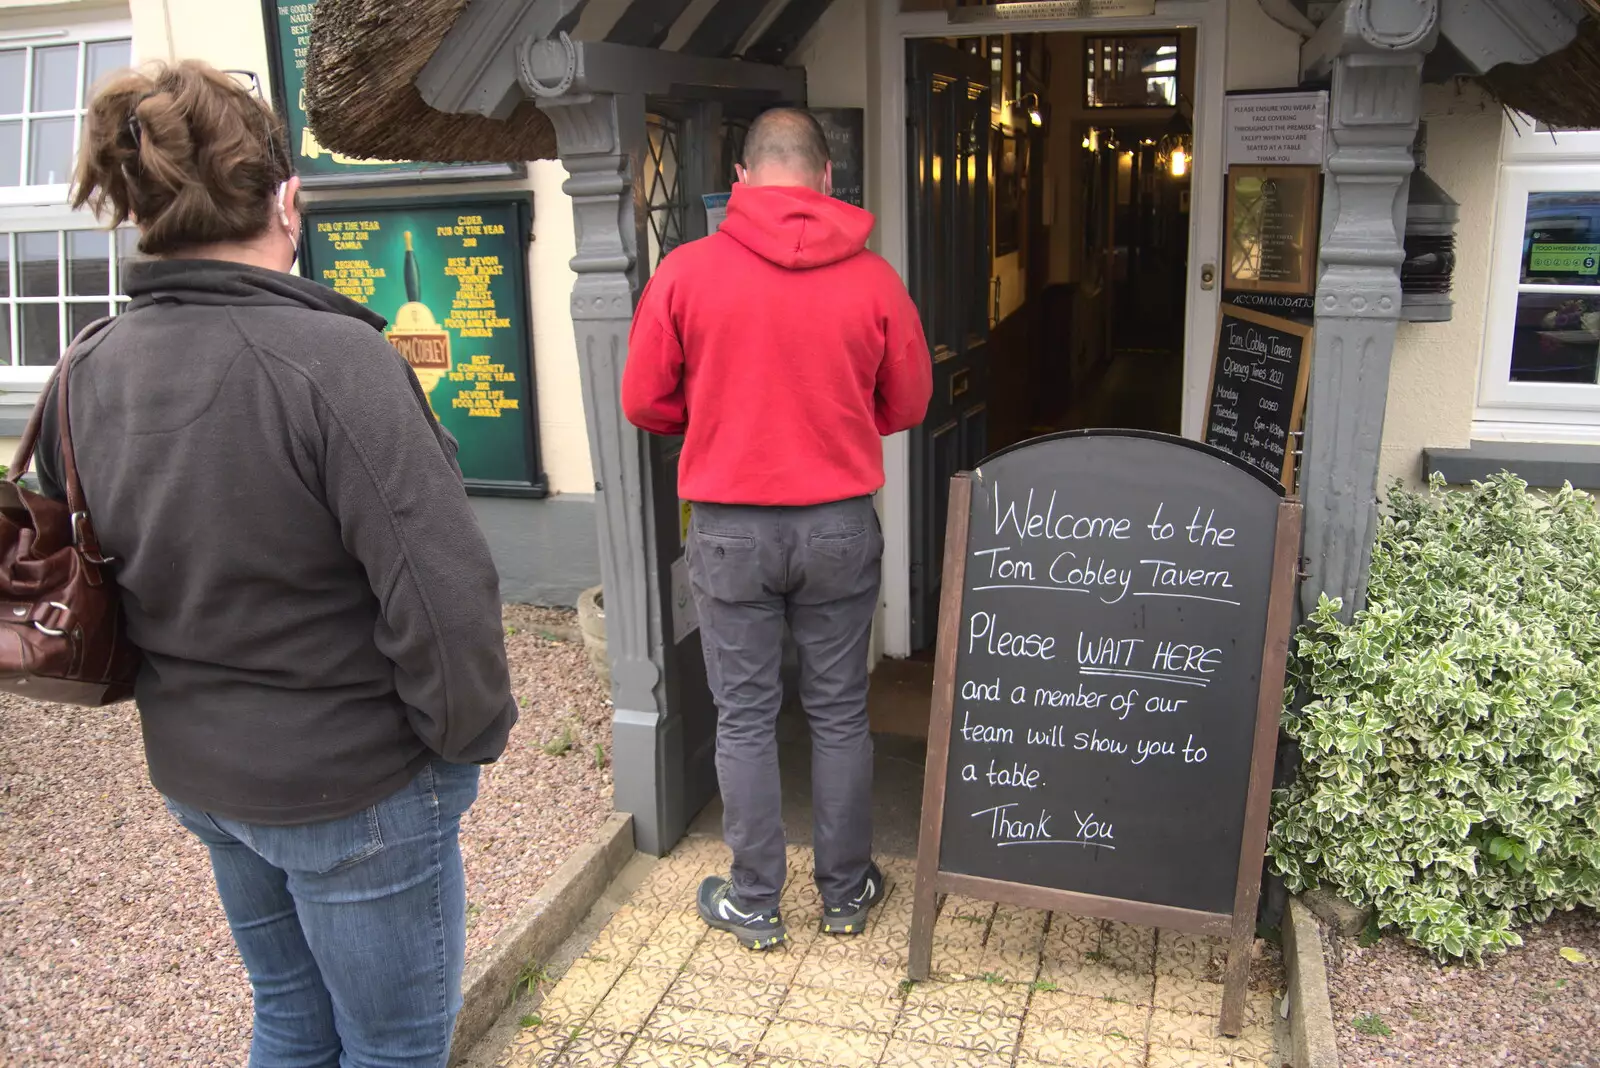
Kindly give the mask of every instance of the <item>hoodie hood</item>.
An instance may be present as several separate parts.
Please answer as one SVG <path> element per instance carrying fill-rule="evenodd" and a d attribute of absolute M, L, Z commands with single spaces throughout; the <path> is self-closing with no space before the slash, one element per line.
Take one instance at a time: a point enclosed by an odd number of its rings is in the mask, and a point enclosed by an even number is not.
<path fill-rule="evenodd" d="M 386 319 L 330 288 L 298 276 L 230 261 L 198 259 L 150 259 L 130 265 L 124 279 L 131 308 L 160 303 L 236 306 L 295 306 L 355 318 L 381 331 L 388 325 Z"/>
<path fill-rule="evenodd" d="M 719 230 L 768 261 L 789 269 L 816 268 L 847 259 L 863 251 L 875 221 L 871 213 L 805 187 L 751 186 L 736 183 L 728 204 L 726 217 Z"/>

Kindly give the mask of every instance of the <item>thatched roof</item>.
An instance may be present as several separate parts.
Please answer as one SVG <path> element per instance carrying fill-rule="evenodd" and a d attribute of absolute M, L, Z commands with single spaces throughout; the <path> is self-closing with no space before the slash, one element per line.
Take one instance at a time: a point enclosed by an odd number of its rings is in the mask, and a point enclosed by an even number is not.
<path fill-rule="evenodd" d="M 414 83 L 466 5 L 467 0 L 317 0 L 305 81 L 308 118 L 319 142 L 327 148 L 358 158 L 437 162 L 516 162 L 557 157 L 556 137 L 549 120 L 529 102 L 521 104 L 506 121 L 436 111 L 424 102 Z"/>
<path fill-rule="evenodd" d="M 1575 38 L 1565 47 L 1531 64 L 1500 64 L 1481 76 L 1480 80 L 1493 96 L 1506 106 L 1555 128 L 1600 128 L 1600 0 L 1583 0 L 1590 13 L 1579 25 Z"/>

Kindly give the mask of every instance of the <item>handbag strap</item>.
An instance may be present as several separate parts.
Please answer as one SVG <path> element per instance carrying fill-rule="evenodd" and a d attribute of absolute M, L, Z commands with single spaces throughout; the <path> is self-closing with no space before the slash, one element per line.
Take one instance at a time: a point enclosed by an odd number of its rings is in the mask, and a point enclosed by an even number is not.
<path fill-rule="evenodd" d="M 85 326 L 71 342 L 35 406 L 21 439 L 7 479 L 15 483 L 28 471 L 35 453 L 45 406 L 51 386 L 55 386 L 60 453 L 63 479 L 75 542 L 91 563 L 105 563 L 89 516 L 77 467 L 71 432 L 69 396 L 70 372 L 84 342 L 113 321 L 111 317 L 104 317 Z"/>

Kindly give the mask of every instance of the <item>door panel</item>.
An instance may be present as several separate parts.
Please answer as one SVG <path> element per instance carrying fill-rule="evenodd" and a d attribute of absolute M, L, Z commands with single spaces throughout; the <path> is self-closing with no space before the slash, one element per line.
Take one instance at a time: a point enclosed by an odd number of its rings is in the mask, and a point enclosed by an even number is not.
<path fill-rule="evenodd" d="M 933 395 L 924 425 L 911 433 L 911 637 L 914 650 L 932 644 L 937 620 L 949 478 L 976 465 L 988 452 L 988 304 L 990 265 L 989 185 L 990 73 L 986 59 L 939 43 L 919 41 L 908 43 L 908 186 L 910 210 L 910 292 L 920 310 L 934 361 Z"/>

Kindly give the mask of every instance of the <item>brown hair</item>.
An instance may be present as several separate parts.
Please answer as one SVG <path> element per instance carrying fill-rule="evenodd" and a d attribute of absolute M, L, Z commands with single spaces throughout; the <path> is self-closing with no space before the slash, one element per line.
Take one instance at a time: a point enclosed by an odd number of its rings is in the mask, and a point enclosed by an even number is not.
<path fill-rule="evenodd" d="M 157 256 L 193 246 L 255 238 L 276 218 L 275 193 L 293 173 L 282 123 L 261 98 L 225 73 L 197 60 L 185 60 L 174 64 L 158 63 L 113 75 L 97 86 L 87 109 L 72 195 L 74 208 L 89 204 L 99 217 L 115 227 L 132 218 L 140 229 L 139 250 Z"/>

